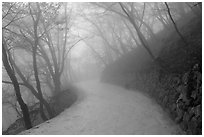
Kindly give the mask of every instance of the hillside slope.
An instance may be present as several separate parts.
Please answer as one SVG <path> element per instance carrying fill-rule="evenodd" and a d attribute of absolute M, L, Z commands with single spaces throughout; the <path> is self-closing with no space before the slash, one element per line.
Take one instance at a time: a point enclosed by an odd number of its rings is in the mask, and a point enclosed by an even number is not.
<path fill-rule="evenodd" d="M 165 29 L 157 34 L 157 36 L 161 41 L 158 42 L 158 45 L 162 43 L 160 51 L 157 57 L 157 63 L 150 61 L 146 61 L 142 62 L 144 55 L 137 58 L 134 58 L 139 55 L 132 56 L 133 52 L 127 54 L 120 58 L 115 62 L 111 64 L 105 69 L 101 79 L 101 81 L 112 83 L 122 86 L 126 88 L 136 89 L 145 92 L 153 98 L 168 112 L 170 116 L 175 122 L 179 123 L 183 130 L 187 132 L 187 134 L 202 134 L 202 103 L 202 72 L 201 68 L 202 64 L 202 18 L 197 16 L 187 15 L 186 18 L 181 18 L 177 23 L 180 31 L 188 43 L 187 45 L 184 43 L 173 28 L 171 30 Z M 134 50 L 138 50 L 134 53 L 139 53 L 139 48 Z M 147 43 L 151 43 L 151 38 Z M 151 45 L 149 46 L 153 47 L 156 45 Z M 125 58 L 129 63 L 125 62 Z M 159 61 L 160 66 L 157 65 Z M 124 66 L 122 67 L 116 67 L 118 66 Z"/>

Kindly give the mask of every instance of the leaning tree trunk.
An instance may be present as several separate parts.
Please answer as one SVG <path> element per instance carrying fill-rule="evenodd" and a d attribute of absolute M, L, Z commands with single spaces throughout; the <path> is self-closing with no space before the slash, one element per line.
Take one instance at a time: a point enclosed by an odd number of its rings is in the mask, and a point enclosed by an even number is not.
<path fill-rule="evenodd" d="M 46 109 L 48 113 L 50 118 L 53 118 L 54 116 L 53 111 L 46 100 L 43 98 L 41 98 L 35 88 L 27 81 L 25 77 L 22 73 L 18 67 L 15 63 L 14 61 L 13 64 L 16 71 L 22 80 L 25 87 L 27 87 L 37 99 L 41 102 L 42 102 Z"/>
<path fill-rule="evenodd" d="M 41 101 L 43 97 L 42 93 L 41 86 L 38 74 L 37 63 L 36 56 L 38 39 L 36 37 L 35 41 L 35 45 L 33 47 L 33 64 L 34 72 L 36 83 L 36 87 L 38 91 L 39 96 L 41 99 Z M 43 104 L 40 100 L 40 114 L 42 118 L 44 121 L 48 120 L 48 119 L 45 114 L 43 108 Z"/>
<path fill-rule="evenodd" d="M 3 55 L 2 60 L 3 58 L 3 63 L 7 72 L 7 73 L 11 80 L 13 84 L 15 91 L 15 95 L 16 93 L 17 100 L 19 104 L 23 114 L 23 117 L 26 129 L 28 129 L 32 128 L 32 126 L 30 118 L 29 111 L 27 106 L 24 102 L 21 96 L 19 84 L 16 77 L 14 73 L 14 69 L 13 71 L 11 66 L 10 66 L 6 52 L 6 50 L 4 46 L 4 45 L 3 43 L 2 49 L 2 53 Z"/>
<path fill-rule="evenodd" d="M 40 8 L 39 3 L 36 3 L 36 5 L 38 9 L 36 16 L 35 14 L 36 18 L 36 20 L 34 17 L 31 9 L 29 6 L 30 10 L 30 13 L 33 20 L 33 24 L 34 36 L 34 45 L 32 45 L 32 52 L 33 64 L 34 74 L 36 82 L 36 88 L 37 88 L 40 99 L 42 100 L 43 98 L 41 87 L 41 86 L 38 74 L 37 63 L 37 56 L 36 58 L 38 43 L 39 43 L 38 40 L 39 40 L 38 37 L 38 25 L 40 18 L 41 12 Z M 45 114 L 44 111 L 43 107 L 43 103 L 40 101 L 40 114 L 42 118 L 44 121 L 48 120 L 48 119 Z"/>
<path fill-rule="evenodd" d="M 141 32 L 139 28 L 136 24 L 133 17 L 131 16 L 129 12 L 127 12 L 123 5 L 120 3 L 119 3 L 123 11 L 124 11 L 128 18 L 131 23 L 135 29 L 138 35 L 138 37 L 140 41 L 149 54 L 152 59 L 155 60 L 156 60 L 156 58 L 149 47 L 146 40 L 145 39 L 145 38 Z"/>
<path fill-rule="evenodd" d="M 144 36 L 137 25 L 135 21 L 133 16 L 132 16 L 131 12 L 126 9 L 121 3 L 119 3 L 122 9 L 125 13 L 130 22 L 133 26 L 137 33 L 139 39 L 141 43 L 148 53 L 153 60 L 162 70 L 167 72 L 167 69 L 166 68 L 160 60 L 158 60 L 151 50 L 149 46 L 147 41 L 146 40 Z"/>

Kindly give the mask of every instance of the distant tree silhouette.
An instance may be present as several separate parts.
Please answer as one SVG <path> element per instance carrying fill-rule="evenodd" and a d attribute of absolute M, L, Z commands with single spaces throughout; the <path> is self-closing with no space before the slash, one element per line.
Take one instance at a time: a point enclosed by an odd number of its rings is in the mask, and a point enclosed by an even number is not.
<path fill-rule="evenodd" d="M 170 9 L 166 1 L 165 3 L 167 10 L 169 16 L 173 24 L 176 31 L 182 40 L 187 46 L 188 44 L 187 42 L 181 33 L 180 32 L 171 14 Z"/>

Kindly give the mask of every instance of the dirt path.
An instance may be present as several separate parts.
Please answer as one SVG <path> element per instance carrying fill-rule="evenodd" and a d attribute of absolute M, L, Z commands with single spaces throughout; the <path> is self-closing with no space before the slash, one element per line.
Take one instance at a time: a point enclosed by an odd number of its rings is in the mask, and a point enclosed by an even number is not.
<path fill-rule="evenodd" d="M 101 134 L 105 135 L 110 134 L 120 135 L 119 134 L 125 135 L 132 134 L 130 135 L 139 134 L 139 135 L 146 134 L 181 134 L 180 128 L 171 121 L 166 115 L 162 109 L 150 99 L 138 92 L 134 91 L 127 90 L 123 88 L 107 84 L 100 83 L 94 82 L 84 82 L 76 85 L 80 89 L 80 98 L 75 104 L 55 118 L 44 123 L 33 129 L 26 131 L 20 134 L 73 134 L 81 135 L 94 134 Z"/>

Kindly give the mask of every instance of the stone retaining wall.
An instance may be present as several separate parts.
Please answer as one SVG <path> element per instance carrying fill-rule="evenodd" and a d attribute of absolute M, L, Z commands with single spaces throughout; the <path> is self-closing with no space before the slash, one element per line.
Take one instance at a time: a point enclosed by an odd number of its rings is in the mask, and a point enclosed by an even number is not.
<path fill-rule="evenodd" d="M 144 92 L 156 100 L 156 102 L 162 106 L 163 108 L 175 122 L 179 124 L 184 131 L 188 134 L 202 134 L 202 76 L 200 70 L 199 72 L 197 68 L 193 68 L 182 75 L 165 74 L 161 76 L 159 72 L 155 69 L 150 72 L 146 73 L 138 73 L 132 74 L 131 79 L 127 74 L 113 77 L 110 79 L 103 78 L 103 81 L 119 85 L 125 88 L 130 89 L 136 89 L 140 91 Z"/>

